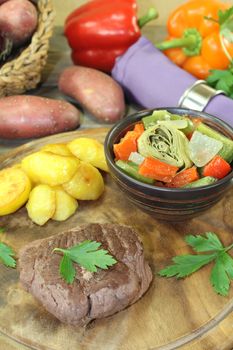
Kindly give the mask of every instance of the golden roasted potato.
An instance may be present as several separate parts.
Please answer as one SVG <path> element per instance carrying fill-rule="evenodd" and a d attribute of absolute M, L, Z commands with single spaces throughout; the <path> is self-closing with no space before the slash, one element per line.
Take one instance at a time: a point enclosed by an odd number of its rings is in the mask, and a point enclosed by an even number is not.
<path fill-rule="evenodd" d="M 96 167 L 102 170 L 107 171 L 108 171 L 107 163 L 105 158 L 104 147 L 101 143 L 94 139 L 88 138 L 86 138 L 82 137 L 84 138 L 79 138 L 72 141 L 67 144 L 67 146 L 72 153 L 73 154 L 78 158 L 81 160 L 91 164 Z"/>
<path fill-rule="evenodd" d="M 60 185 L 70 180 L 76 172 L 78 168 L 80 161 L 73 156 L 63 156 L 55 154 L 48 152 L 40 151 L 31 154 L 25 157 L 22 161 L 22 168 L 33 182 L 38 183 L 47 184 L 53 186 Z"/>
<path fill-rule="evenodd" d="M 76 173 L 69 182 L 62 185 L 66 192 L 70 194 L 74 198 L 82 200 L 95 200 L 100 197 L 104 190 L 104 182 L 102 176 L 98 170 L 90 164 L 81 161 L 79 165 Z"/>
<path fill-rule="evenodd" d="M 31 184 L 30 180 L 26 174 L 22 170 L 15 167 L 10 167 L 4 169 L 0 171 L 0 216 L 6 215 L 14 212 L 24 205 L 28 198 L 31 190 Z"/>
<path fill-rule="evenodd" d="M 55 188 L 56 203 L 56 207 L 55 212 L 52 218 L 53 220 L 62 221 L 66 220 L 67 219 L 72 215 L 73 215 L 78 207 L 78 203 L 77 200 L 64 191 L 66 190 L 61 188 L 57 188 L 56 190 Z"/>
<path fill-rule="evenodd" d="M 39 225 L 43 225 L 51 218 L 52 218 L 55 212 L 56 204 L 56 198 L 54 189 L 47 185 L 41 184 L 39 185 L 38 185 L 31 191 L 28 202 L 26 206 L 28 213 L 29 216 L 33 222 Z"/>
<path fill-rule="evenodd" d="M 66 144 L 59 143 L 57 144 L 48 144 L 42 147 L 41 150 L 42 151 L 50 152 L 56 154 L 66 156 L 72 156 L 72 154 L 70 150 L 69 149 Z"/>
<path fill-rule="evenodd" d="M 15 163 L 15 164 L 10 167 L 16 169 L 21 169 L 22 171 L 21 163 Z"/>

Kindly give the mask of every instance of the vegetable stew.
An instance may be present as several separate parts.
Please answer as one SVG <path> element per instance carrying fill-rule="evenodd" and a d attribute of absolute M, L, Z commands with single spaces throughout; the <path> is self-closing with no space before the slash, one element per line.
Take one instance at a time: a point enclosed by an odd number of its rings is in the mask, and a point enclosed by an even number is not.
<path fill-rule="evenodd" d="M 114 144 L 113 149 L 115 157 L 115 165 L 124 172 L 139 181 L 150 184 L 172 188 L 189 188 L 210 185 L 223 178 L 231 171 L 231 163 L 233 159 L 233 141 L 202 122 L 201 118 L 193 118 L 172 114 L 165 110 L 156 110 L 149 116 L 144 117 L 141 121 L 135 124 L 133 129 L 127 132 L 121 139 L 119 143 Z"/>

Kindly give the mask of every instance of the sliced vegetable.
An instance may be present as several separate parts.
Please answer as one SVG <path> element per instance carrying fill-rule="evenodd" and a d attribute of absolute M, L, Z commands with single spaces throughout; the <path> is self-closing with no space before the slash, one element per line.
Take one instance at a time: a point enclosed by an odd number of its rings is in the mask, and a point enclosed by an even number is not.
<path fill-rule="evenodd" d="M 20 169 L 15 167 L 10 167 L 12 168 L 7 168 L 0 171 L 0 216 L 10 214 L 14 212 L 24 205 L 28 199 L 31 189 L 31 183 L 27 175 Z"/>
<path fill-rule="evenodd" d="M 144 125 L 145 129 L 155 125 L 158 121 L 165 120 L 169 120 L 167 121 L 173 120 L 177 120 L 181 119 L 181 116 L 169 113 L 168 111 L 164 110 L 158 110 L 154 111 L 152 115 L 142 118 L 142 121 Z"/>
<path fill-rule="evenodd" d="M 189 153 L 190 157 L 193 162 L 197 167 L 201 167 L 207 164 L 215 155 L 219 153 L 223 146 L 223 143 L 211 137 L 207 136 L 203 134 L 198 131 L 194 131 L 194 132 L 189 143 Z"/>
<path fill-rule="evenodd" d="M 216 178 L 208 176 L 207 176 L 205 177 L 204 177 L 195 181 L 184 186 L 182 187 L 187 188 L 193 188 L 205 186 L 210 185 L 216 182 L 217 180 Z"/>
<path fill-rule="evenodd" d="M 89 163 L 95 167 L 96 167 L 107 172 L 108 171 L 108 167 L 106 163 L 106 159 L 105 157 L 103 144 L 96 140 L 91 138 L 81 137 L 76 139 L 75 139 L 67 144 L 68 149 L 79 159 L 88 163 Z"/>
<path fill-rule="evenodd" d="M 172 179 L 171 183 L 167 184 L 167 187 L 173 187 L 177 188 L 182 187 L 195 181 L 199 179 L 199 175 L 195 166 L 192 167 L 187 169 L 186 169 L 180 172 Z"/>
<path fill-rule="evenodd" d="M 33 188 L 30 194 L 29 199 L 26 205 L 28 215 L 32 221 L 38 225 L 44 225 L 48 220 L 52 218 L 55 212 L 56 206 L 56 202 L 55 191 L 49 186 L 44 184 L 40 184 Z"/>
<path fill-rule="evenodd" d="M 135 125 L 133 131 L 137 133 L 138 134 L 138 138 L 145 130 L 143 123 L 138 123 L 136 124 Z"/>
<path fill-rule="evenodd" d="M 217 155 L 204 167 L 203 171 L 203 175 L 205 176 L 209 176 L 214 177 L 218 179 L 222 179 L 224 177 L 231 171 L 231 167 L 229 163 L 224 160 L 221 156 Z"/>
<path fill-rule="evenodd" d="M 116 165 L 128 175 L 139 181 L 141 181 L 149 184 L 153 184 L 154 182 L 154 180 L 150 178 L 143 176 L 139 174 L 139 167 L 135 164 L 136 163 L 119 160 L 117 162 L 116 160 Z"/>
<path fill-rule="evenodd" d="M 129 161 L 131 161 L 136 164 L 139 165 L 144 161 L 145 157 L 143 157 L 140 153 L 136 152 L 132 152 L 129 157 Z"/>
<path fill-rule="evenodd" d="M 139 174 L 152 179 L 165 182 L 171 182 L 172 180 L 179 168 L 175 166 L 171 165 L 170 165 L 159 160 L 154 158 L 149 157 L 144 160 L 144 161 L 139 167 Z"/>
<path fill-rule="evenodd" d="M 178 130 L 174 127 L 162 125 L 154 125 L 146 130 L 138 139 L 138 152 L 145 157 L 153 157 L 167 163 L 168 164 L 179 168 L 183 167 L 188 168 L 192 166 L 192 163 L 187 153 L 188 147 L 188 140 L 182 131 Z"/>
<path fill-rule="evenodd" d="M 158 124 L 168 126 L 174 127 L 178 129 L 183 129 L 187 128 L 188 124 L 187 120 L 183 119 L 181 120 L 172 120 L 158 121 Z"/>
<path fill-rule="evenodd" d="M 55 188 L 55 211 L 52 217 L 53 220 L 60 221 L 64 221 L 68 219 L 71 215 L 73 215 L 78 207 L 78 203 L 76 199 L 75 199 L 67 193 L 61 188 Z"/>
<path fill-rule="evenodd" d="M 219 153 L 219 155 L 229 163 L 231 163 L 233 159 L 233 141 L 222 134 L 221 134 L 215 130 L 203 123 L 199 123 L 196 130 L 202 133 L 203 134 L 220 141 L 223 143 L 223 146 Z"/>
<path fill-rule="evenodd" d="M 115 156 L 117 160 L 128 160 L 129 157 L 132 152 L 137 152 L 137 144 L 138 134 L 133 131 L 128 131 L 125 136 L 121 139 L 120 143 L 116 144 L 114 144 L 114 148 L 113 148 Z"/>
<path fill-rule="evenodd" d="M 187 126 L 184 128 L 183 132 L 186 134 L 188 134 L 194 131 L 194 125 L 192 120 L 185 116 L 175 115 L 177 114 L 172 114 L 165 110 L 162 110 L 158 111 L 154 111 L 152 115 L 142 118 L 143 123 L 145 128 L 146 129 L 157 124 L 158 121 L 185 121 L 187 122 Z"/>

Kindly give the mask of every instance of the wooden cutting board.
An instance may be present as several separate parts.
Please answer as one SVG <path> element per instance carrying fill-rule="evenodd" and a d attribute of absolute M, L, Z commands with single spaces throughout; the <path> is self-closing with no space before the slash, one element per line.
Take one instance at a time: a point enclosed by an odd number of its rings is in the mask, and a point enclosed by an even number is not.
<path fill-rule="evenodd" d="M 33 224 L 27 216 L 25 208 L 20 209 L 17 213 L 0 218 L 0 227 L 6 227 L 6 233 L 1 235 L 1 240 L 10 245 L 16 252 L 28 242 L 55 234 L 62 230 L 71 228 L 80 224 L 92 222 L 108 222 L 132 225 L 137 232 L 143 242 L 146 256 L 154 273 L 153 282 L 148 292 L 135 304 L 123 311 L 111 317 L 93 322 L 85 328 L 68 326 L 61 323 L 51 315 L 29 294 L 22 289 L 19 283 L 17 271 L 0 265 L 0 332 L 18 342 L 18 349 L 22 349 L 20 343 L 33 349 L 68 350 L 166 350 L 174 349 L 191 350 L 228 350 L 233 348 L 233 287 L 228 298 L 219 296 L 213 291 L 209 281 L 210 266 L 204 268 L 185 280 L 168 279 L 159 277 L 157 272 L 171 262 L 171 258 L 175 255 L 190 252 L 183 239 L 186 234 L 199 234 L 209 231 L 216 232 L 225 244 L 230 244 L 233 240 L 233 187 L 217 205 L 207 212 L 194 219 L 184 222 L 174 224 L 156 220 L 138 209 L 129 202 L 123 193 L 119 191 L 110 176 L 105 176 L 106 189 L 104 194 L 99 200 L 92 202 L 80 202 L 79 210 L 68 220 L 61 223 L 50 221 L 42 227 Z M 93 137 L 103 142 L 107 129 L 93 129 L 63 134 L 45 138 L 20 147 L 0 158 L 2 167 L 18 162 L 25 155 L 39 148 L 46 143 L 65 142 L 79 136 Z"/>

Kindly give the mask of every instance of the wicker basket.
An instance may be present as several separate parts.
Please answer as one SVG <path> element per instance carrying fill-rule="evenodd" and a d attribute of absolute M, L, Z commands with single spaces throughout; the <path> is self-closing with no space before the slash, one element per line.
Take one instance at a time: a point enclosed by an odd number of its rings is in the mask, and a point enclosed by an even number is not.
<path fill-rule="evenodd" d="M 37 6 L 38 12 L 38 24 L 36 32 L 34 33 L 30 44 L 17 57 L 6 63 L 0 68 L 0 97 L 24 93 L 26 91 L 35 88 L 41 79 L 41 73 L 46 63 L 49 46 L 49 40 L 52 35 L 53 24 L 55 15 L 51 0 L 38 0 Z"/>

